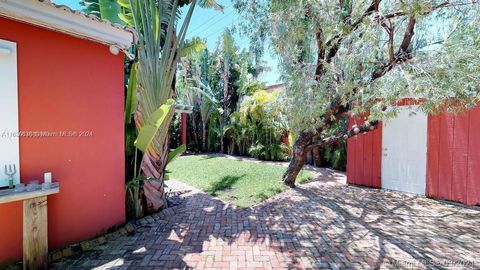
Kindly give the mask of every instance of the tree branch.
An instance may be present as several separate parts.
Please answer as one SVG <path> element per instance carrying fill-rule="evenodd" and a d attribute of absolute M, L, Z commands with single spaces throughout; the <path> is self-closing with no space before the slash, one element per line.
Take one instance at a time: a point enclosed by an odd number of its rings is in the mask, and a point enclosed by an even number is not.
<path fill-rule="evenodd" d="M 419 15 L 427 15 L 432 12 L 438 9 L 448 7 L 461 6 L 468 5 L 472 4 L 472 2 L 466 3 L 451 3 L 450 1 L 446 1 L 440 4 L 429 8 L 418 14 Z M 398 11 L 382 16 L 379 17 L 379 20 L 391 19 L 397 17 L 405 16 L 409 15 L 409 14 L 403 11 Z"/>
<path fill-rule="evenodd" d="M 410 16 L 408 24 L 406 29 L 404 35 L 402 42 L 394 58 L 390 57 L 389 61 L 381 65 L 376 68 L 372 75 L 371 82 L 385 75 L 389 71 L 397 64 L 404 62 L 412 57 L 409 48 L 414 35 L 414 29 L 416 24 L 416 20 L 415 16 Z"/>
<path fill-rule="evenodd" d="M 410 16 L 409 19 L 409 21 L 406 29 L 404 35 L 402 42 L 397 53 L 397 55 L 399 55 L 405 52 L 407 52 L 410 45 L 413 37 L 414 35 L 414 28 L 416 24 L 416 20 L 415 16 Z"/>
<path fill-rule="evenodd" d="M 357 126 L 358 125 L 353 125 L 351 129 L 343 132 L 337 135 L 325 138 L 324 138 L 309 145 L 305 148 L 306 152 L 316 147 L 320 147 L 322 146 L 334 144 L 345 140 L 349 138 L 357 135 L 361 133 L 366 133 L 375 130 L 378 126 L 378 121 L 372 121 L 371 123 L 367 123 L 363 125 Z"/>
<path fill-rule="evenodd" d="M 317 82 L 323 74 L 324 72 L 324 63 L 323 63 L 325 55 L 325 45 L 323 42 L 322 29 L 319 29 L 316 34 L 317 50 L 318 50 L 317 57 L 317 63 L 315 75 L 316 77 Z"/>
<path fill-rule="evenodd" d="M 389 46 L 388 50 L 389 54 L 389 58 L 390 62 L 394 61 L 395 54 L 394 53 L 394 37 L 395 31 L 394 33 L 394 28 L 390 20 L 388 20 L 389 24 L 387 26 L 387 23 L 383 21 L 381 22 L 381 26 L 384 28 L 387 33 L 389 38 L 388 39 Z"/>
<path fill-rule="evenodd" d="M 344 31 L 336 35 L 328 41 L 326 43 L 326 47 L 330 47 L 330 49 L 326 58 L 326 63 L 330 63 L 337 53 L 343 40 L 346 36 L 348 34 L 353 31 L 357 29 L 363 20 L 368 16 L 372 14 L 376 11 L 378 11 L 378 9 L 379 5 L 382 0 L 372 0 L 372 2 L 359 19 L 352 23 L 346 25 L 350 26 L 351 30 L 347 32 L 348 31 Z"/>

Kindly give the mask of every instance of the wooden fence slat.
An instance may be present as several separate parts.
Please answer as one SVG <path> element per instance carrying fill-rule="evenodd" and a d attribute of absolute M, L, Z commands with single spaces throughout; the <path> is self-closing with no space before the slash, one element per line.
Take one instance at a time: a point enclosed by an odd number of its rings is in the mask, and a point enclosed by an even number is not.
<path fill-rule="evenodd" d="M 373 178 L 372 175 L 372 166 L 373 166 L 372 162 L 373 156 L 372 158 L 373 152 L 373 135 L 371 132 L 364 135 L 361 135 L 363 139 L 364 147 L 364 155 L 363 153 L 364 161 L 364 168 L 363 175 L 364 177 L 363 184 L 370 187 L 372 186 L 372 182 Z"/>
<path fill-rule="evenodd" d="M 468 161 L 467 188 L 467 196 L 466 203 L 470 205 L 475 205 L 480 204 L 480 140 L 478 137 L 478 132 L 480 132 L 480 107 L 476 107 L 469 113 L 471 113 L 469 121 L 470 128 L 469 129 L 469 134 Z"/>
<path fill-rule="evenodd" d="M 32 269 L 48 269 L 48 243 L 47 230 L 48 232 L 47 223 L 47 196 L 42 196 L 22 201 L 23 203 L 23 269 L 29 270 Z"/>
<path fill-rule="evenodd" d="M 373 132 L 373 134 L 368 136 L 373 136 L 373 146 L 372 155 L 372 186 L 380 188 L 381 186 L 381 172 L 382 150 L 382 134 L 383 124 L 381 121 L 378 125 L 377 129 Z"/>
<path fill-rule="evenodd" d="M 466 193 L 468 170 L 468 155 L 469 133 L 469 112 L 463 112 L 463 113 L 455 115 L 455 120 L 454 143 L 452 161 L 452 195 L 451 200 L 459 202 L 466 202 Z"/>
<path fill-rule="evenodd" d="M 439 184 L 438 197 L 442 199 L 451 200 L 451 192 L 453 169 L 452 170 L 453 158 L 454 127 L 454 117 L 450 114 L 445 113 L 440 116 L 440 125 L 441 129 L 440 136 L 439 159 L 439 173 L 438 182 Z"/>
<path fill-rule="evenodd" d="M 433 116 L 428 116 L 428 125 L 427 148 L 427 168 L 426 191 L 426 195 L 432 197 L 438 197 L 439 183 L 438 184 L 439 172 L 439 165 L 440 131 L 440 116 L 437 115 Z"/>

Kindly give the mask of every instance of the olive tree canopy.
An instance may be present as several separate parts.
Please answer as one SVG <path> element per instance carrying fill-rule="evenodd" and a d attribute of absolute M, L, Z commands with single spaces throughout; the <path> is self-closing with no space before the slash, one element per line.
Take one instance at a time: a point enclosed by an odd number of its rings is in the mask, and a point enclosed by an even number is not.
<path fill-rule="evenodd" d="M 338 141 L 375 128 L 378 120 L 395 116 L 398 109 L 395 104 L 403 98 L 413 98 L 421 100 L 418 110 L 433 113 L 443 110 L 459 111 L 472 107 L 479 101 L 480 69 L 480 3 L 470 0 L 445 1 L 431 0 L 266 0 L 253 1 L 244 0 L 235 0 L 235 6 L 246 19 L 242 24 L 251 32 L 256 32 L 258 36 L 268 36 L 268 40 L 279 59 L 283 78 L 286 84 L 284 98 L 288 111 L 290 127 L 297 136 L 292 161 L 283 179 L 286 184 L 294 186 L 296 176 L 304 164 L 306 152 L 313 148 Z M 366 123 L 327 137 L 325 133 L 331 126 L 353 114 L 370 115 Z"/>

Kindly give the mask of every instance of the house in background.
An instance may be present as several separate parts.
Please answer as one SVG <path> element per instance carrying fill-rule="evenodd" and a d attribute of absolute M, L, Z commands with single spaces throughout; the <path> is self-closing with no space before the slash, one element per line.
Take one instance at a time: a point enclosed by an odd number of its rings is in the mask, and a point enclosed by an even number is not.
<path fill-rule="evenodd" d="M 0 137 L 0 186 L 6 185 L 3 164 L 16 164 L 19 169 L 16 180 L 26 183 L 36 180 L 42 182 L 44 172 L 52 172 L 54 180 L 60 182 L 60 193 L 48 197 L 48 228 L 49 248 L 54 249 L 81 240 L 93 237 L 125 221 L 124 152 L 124 51 L 132 45 L 135 36 L 133 32 L 94 17 L 85 15 L 62 6 L 57 6 L 46 0 L 1 0 L 0 7 L 0 131 L 8 135 Z M 9 260 L 17 260 L 22 257 L 22 201 L 0 204 L 0 264 Z"/>
<path fill-rule="evenodd" d="M 281 91 L 285 90 L 285 84 L 283 83 L 278 83 L 280 84 L 276 84 L 268 86 L 267 85 L 266 91 L 270 93 L 275 93 L 273 92 Z"/>
<path fill-rule="evenodd" d="M 347 155 L 347 183 L 399 191 L 428 196 L 428 197 L 458 202 L 470 205 L 480 205 L 480 138 L 476 135 L 480 129 L 480 107 L 458 114 L 442 113 L 438 115 L 427 115 L 421 112 L 411 113 L 412 107 L 405 101 L 397 118 L 380 123 L 377 129 L 364 135 L 359 135 L 348 140 Z M 353 117 L 350 122 L 350 127 L 355 124 L 360 125 L 365 121 L 360 117 Z"/>

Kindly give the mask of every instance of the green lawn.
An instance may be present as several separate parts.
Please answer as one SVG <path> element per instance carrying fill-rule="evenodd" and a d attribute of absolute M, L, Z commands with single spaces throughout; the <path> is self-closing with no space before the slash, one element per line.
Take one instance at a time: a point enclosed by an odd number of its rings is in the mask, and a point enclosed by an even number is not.
<path fill-rule="evenodd" d="M 247 207 L 260 202 L 288 188 L 280 181 L 286 168 L 281 166 L 234 160 L 222 157 L 205 155 L 190 155 L 180 157 L 171 163 L 167 168 L 170 178 L 178 180 L 200 189 L 225 201 L 230 202 L 242 207 Z M 307 171 L 302 171 L 299 176 L 298 181 L 300 183 L 312 178 L 313 174 Z"/>

